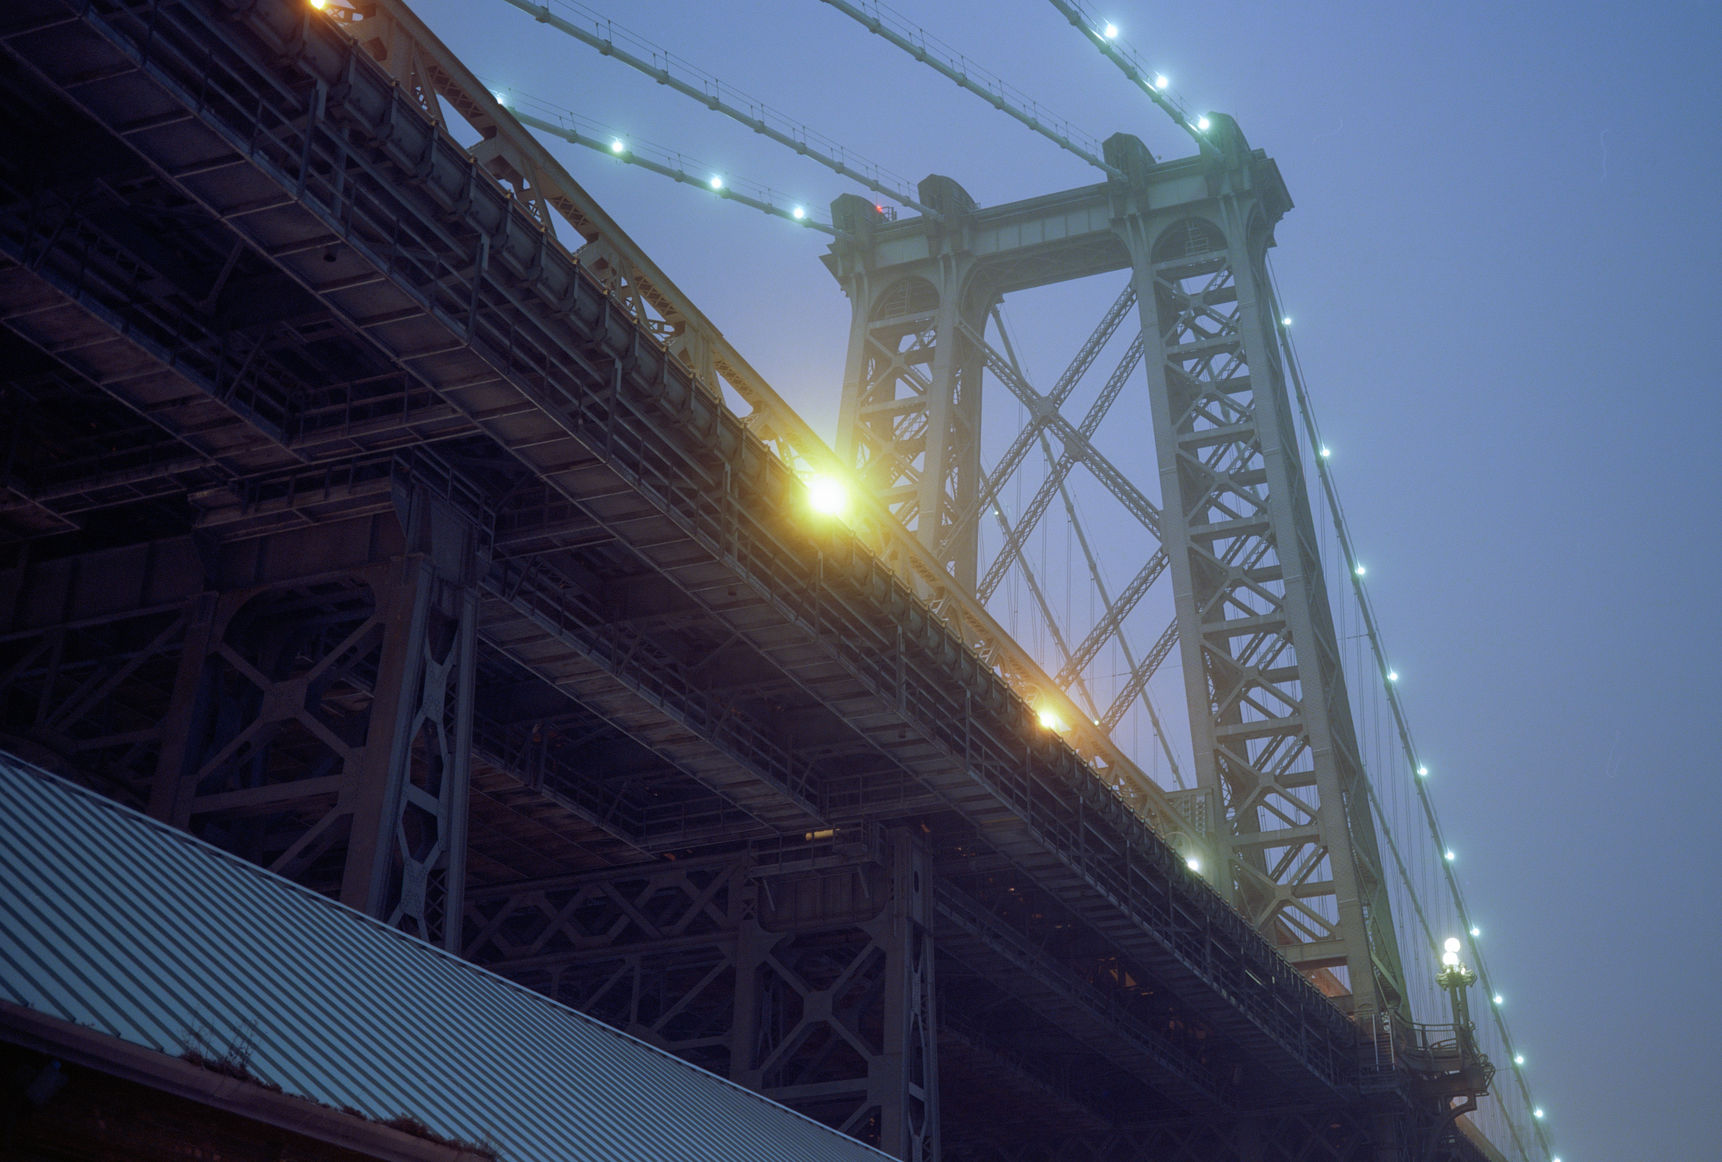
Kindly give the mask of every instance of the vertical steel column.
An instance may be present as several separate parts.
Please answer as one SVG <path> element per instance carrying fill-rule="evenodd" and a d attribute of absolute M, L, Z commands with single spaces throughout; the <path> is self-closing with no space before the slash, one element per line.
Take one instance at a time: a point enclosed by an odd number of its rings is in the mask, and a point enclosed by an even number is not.
<path fill-rule="evenodd" d="M 404 496 L 398 524 L 388 520 L 384 543 L 363 562 L 332 549 L 326 558 L 302 557 L 308 541 L 288 534 L 242 545 L 246 566 L 218 565 L 216 571 L 237 575 L 274 559 L 292 563 L 248 584 L 214 578 L 219 591 L 203 602 L 182 656 L 150 803 L 153 814 L 441 946 L 457 950 L 465 873 L 466 822 L 476 642 L 475 538 L 465 522 L 414 489 Z"/>
<path fill-rule="evenodd" d="M 916 273 L 879 279 L 873 270 L 869 236 L 877 210 L 862 199 L 846 194 L 833 204 L 833 216 L 845 233 L 833 247 L 832 261 L 853 309 L 838 432 L 838 455 L 856 470 L 863 483 L 942 561 L 955 579 L 972 589 L 975 584 L 978 522 L 972 512 L 980 496 L 980 378 L 985 356 L 979 340 L 996 299 L 974 284 L 974 260 L 963 247 L 963 219 L 975 204 L 955 182 L 934 176 L 920 183 L 920 199 L 941 211 L 938 221 L 927 220 L 918 238 Z"/>
<path fill-rule="evenodd" d="M 753 1038 L 737 1080 L 908 1162 L 936 1162 L 940 1158 L 933 946 L 930 931 L 931 870 L 912 833 L 897 831 L 883 837 L 865 862 L 827 864 L 812 874 L 774 875 L 763 866 L 756 875 L 757 896 L 739 946 L 746 956 L 738 966 L 738 981 L 757 992 L 746 1002 L 752 1014 Z"/>
<path fill-rule="evenodd" d="M 1403 981 L 1308 499 L 1308 493 L 1275 337 L 1264 266 L 1274 224 L 1290 203 L 1269 161 L 1250 152 L 1231 120 L 1217 117 L 1205 198 L 1126 220 L 1150 369 L 1150 391 L 1164 511 L 1163 540 L 1170 560 L 1198 778 L 1221 798 L 1228 826 L 1218 835 L 1235 903 L 1299 966 L 1361 1014 L 1403 1010 Z"/>
<path fill-rule="evenodd" d="M 890 836 L 891 894 L 887 911 L 884 1051 L 878 1064 L 883 1067 L 870 1071 L 870 1095 L 882 1105 L 881 1148 L 906 1162 L 940 1162 L 939 1120 L 933 939 L 930 930 L 931 869 L 924 849 L 904 830 Z"/>

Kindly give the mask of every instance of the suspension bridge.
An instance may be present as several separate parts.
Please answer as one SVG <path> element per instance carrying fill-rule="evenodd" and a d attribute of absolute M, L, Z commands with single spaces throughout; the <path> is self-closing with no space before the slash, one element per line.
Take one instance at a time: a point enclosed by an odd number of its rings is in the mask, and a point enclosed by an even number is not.
<path fill-rule="evenodd" d="M 1129 133 L 1095 139 L 879 4 L 826 3 L 1091 167 L 1092 183 L 983 207 L 951 176 L 908 182 L 587 8 L 507 0 L 540 26 L 648 76 L 861 187 L 825 212 L 591 122 L 547 98 L 488 87 L 401 2 L 29 0 L 3 19 L 7 102 L 0 226 L 8 443 L 0 617 L 0 727 L 9 750 L 903 1158 L 1553 1158 L 1443 836 L 1267 256 L 1292 201 L 1276 165 L 1229 116 L 1191 110 L 1104 18 L 1054 0 L 1049 27 L 1082 39 L 1175 128 L 1187 152 L 1161 158 Z M 826 444 L 568 173 L 545 140 L 584 146 L 806 230 L 853 311 L 835 448 Z M 1011 297 L 1083 279 L 1105 283 L 1107 304 L 1049 383 L 1035 383 L 1009 326 Z"/>

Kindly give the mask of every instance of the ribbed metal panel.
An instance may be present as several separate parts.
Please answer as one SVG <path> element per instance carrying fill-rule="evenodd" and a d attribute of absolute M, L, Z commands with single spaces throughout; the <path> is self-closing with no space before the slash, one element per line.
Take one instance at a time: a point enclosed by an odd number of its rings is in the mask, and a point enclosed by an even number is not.
<path fill-rule="evenodd" d="M 176 1057 L 190 1046 L 208 1055 L 240 1054 L 256 1077 L 318 1102 L 383 1118 L 408 1113 L 443 1135 L 495 1144 L 504 1160 L 611 1160 L 877 1162 L 887 1156 L 585 1016 L 145 817 L 0 753 L 0 998 Z"/>

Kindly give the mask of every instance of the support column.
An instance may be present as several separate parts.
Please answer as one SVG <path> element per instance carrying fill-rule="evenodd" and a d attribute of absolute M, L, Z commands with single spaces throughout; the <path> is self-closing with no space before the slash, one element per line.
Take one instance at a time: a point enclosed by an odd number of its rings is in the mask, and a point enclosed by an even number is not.
<path fill-rule="evenodd" d="M 463 892 L 477 613 L 475 536 L 464 521 L 419 490 L 399 496 L 397 518 L 355 522 L 346 530 L 306 529 L 213 549 L 215 590 L 201 603 L 180 662 L 168 730 L 150 799 L 152 814 L 445 948 L 457 949 Z"/>
<path fill-rule="evenodd" d="M 965 247 L 964 223 L 975 204 L 956 182 L 935 175 L 920 183 L 920 199 L 939 210 L 941 218 L 923 222 L 916 261 L 898 265 L 885 277 L 875 270 L 868 237 L 876 210 L 862 199 L 847 194 L 833 203 L 833 215 L 849 236 L 835 245 L 830 261 L 852 303 L 852 320 L 836 450 L 869 490 L 944 563 L 954 579 L 973 589 L 977 571 L 976 507 L 981 491 L 980 445 L 982 346 L 987 317 L 997 299 L 973 279 L 976 263 Z"/>
<path fill-rule="evenodd" d="M 1122 219 L 1137 281 L 1164 514 L 1163 538 L 1172 574 L 1197 777 L 1224 805 L 1226 823 L 1215 839 L 1229 873 L 1219 884 L 1256 927 L 1331 995 L 1351 1005 L 1361 1019 L 1405 1011 L 1404 983 L 1317 546 L 1317 538 L 1277 341 L 1264 259 L 1274 224 L 1290 203 L 1270 163 L 1250 152 L 1231 120 L 1217 117 L 1207 197 Z"/>

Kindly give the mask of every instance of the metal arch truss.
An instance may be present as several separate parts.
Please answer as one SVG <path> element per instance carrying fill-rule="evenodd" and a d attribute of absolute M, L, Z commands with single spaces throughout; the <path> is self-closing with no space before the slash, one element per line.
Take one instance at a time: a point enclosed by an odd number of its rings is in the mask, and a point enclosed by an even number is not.
<path fill-rule="evenodd" d="M 940 221 L 906 220 L 839 238 L 827 260 L 854 307 L 839 448 L 957 579 L 975 578 L 975 599 L 996 602 L 1005 579 L 1018 578 L 1056 652 L 1054 707 L 1079 730 L 1111 731 L 1140 702 L 1181 786 L 1183 778 L 1147 688 L 1173 649 L 1180 649 L 1197 789 L 1168 800 L 1186 815 L 1180 845 L 1229 869 L 1221 886 L 1258 929 L 1328 992 L 1362 1013 L 1404 1014 L 1404 985 L 1296 442 L 1272 328 L 1263 266 L 1273 224 L 1290 204 L 1272 161 L 1249 148 L 1228 119 L 1201 156 L 1156 164 L 1139 142 L 1120 134 L 1107 143 L 1108 159 L 1127 179 L 984 210 L 946 178 L 923 182 L 923 199 L 941 207 Z M 1122 270 L 1130 278 L 1049 392 L 1036 391 L 1018 364 L 996 309 L 1010 292 Z M 1086 624 L 1058 617 L 1056 596 L 1023 549 L 1059 501 L 1102 607 Z M 1069 479 L 1078 465 L 1101 486 L 1111 513 L 1109 543 L 1133 536 L 1143 547 L 1124 586 L 1108 589 L 1092 530 L 1083 528 Z M 1095 442 L 1140 366 L 1145 366 L 1155 459 L 1116 463 Z M 979 366 L 1021 404 L 1028 419 L 989 472 L 982 469 Z M 1170 578 L 1172 619 L 1144 651 L 1128 639 L 1127 621 L 1161 578 Z M 1122 350 L 1080 418 L 1065 417 L 1079 383 L 1107 349 Z M 1114 645 L 1129 667 L 1123 680 L 1099 698 L 1095 658 Z M 1001 497 L 1032 472 L 1033 498 L 1008 515 Z M 981 561 L 976 530 L 983 521 L 996 522 L 998 552 Z M 1123 326 L 1134 305 L 1141 332 L 1127 342 Z"/>
<path fill-rule="evenodd" d="M 548 883 L 525 884 L 475 894 L 468 902 L 465 956 L 910 1162 L 939 1160 L 934 958 L 929 922 L 931 882 L 926 854 L 907 832 L 873 833 L 867 842 L 819 840 L 769 853 L 644 865 Z"/>

